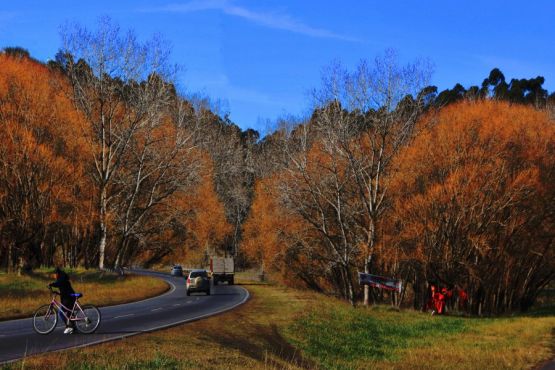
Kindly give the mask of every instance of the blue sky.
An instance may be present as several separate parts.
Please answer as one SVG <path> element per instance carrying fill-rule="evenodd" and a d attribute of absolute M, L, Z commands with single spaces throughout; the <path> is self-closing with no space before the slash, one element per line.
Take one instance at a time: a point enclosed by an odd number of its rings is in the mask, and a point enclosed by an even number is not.
<path fill-rule="evenodd" d="M 396 49 L 402 60 L 409 62 L 417 58 L 429 58 L 436 68 L 431 81 L 442 90 L 460 82 L 465 86 L 480 84 L 492 68 L 499 67 L 507 78 L 527 78 L 542 75 L 546 78 L 545 88 L 555 91 L 555 2 L 550 0 L 528 1 L 353 1 L 236 0 L 176 1 L 92 1 L 87 3 L 74 1 L 0 1 L 0 46 L 23 46 L 36 58 L 45 61 L 54 56 L 60 45 L 59 26 L 69 21 L 76 21 L 93 30 L 99 16 L 108 15 L 124 29 L 132 28 L 145 41 L 156 32 L 161 34 L 172 44 L 172 60 L 185 68 L 179 77 L 178 85 L 182 92 L 203 94 L 222 101 L 232 120 L 243 128 L 251 127 L 264 132 L 266 122 L 288 114 L 299 115 L 306 114 L 309 107 L 308 90 L 318 87 L 322 68 L 338 59 L 348 67 L 354 67 L 360 59 L 372 59 L 389 47 Z"/>

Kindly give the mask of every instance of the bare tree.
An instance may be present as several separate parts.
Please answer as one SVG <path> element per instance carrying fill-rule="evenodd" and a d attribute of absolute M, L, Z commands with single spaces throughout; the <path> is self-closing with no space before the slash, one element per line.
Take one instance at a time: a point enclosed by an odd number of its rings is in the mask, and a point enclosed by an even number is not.
<path fill-rule="evenodd" d="M 130 143 L 125 167 L 115 175 L 114 183 L 120 190 L 116 199 L 117 209 L 115 216 L 115 223 L 119 233 L 114 265 L 119 267 L 126 254 L 130 239 L 146 241 L 148 234 L 142 227 L 153 217 L 160 217 L 158 210 L 170 207 L 174 195 L 179 191 L 186 192 L 189 187 L 196 184 L 196 180 L 200 163 L 195 157 L 194 151 L 196 147 L 194 142 L 197 126 L 194 121 L 194 116 L 190 116 L 184 100 L 176 99 L 170 112 L 160 120 L 154 118 L 150 119 L 146 128 L 137 133 Z"/>
<path fill-rule="evenodd" d="M 316 118 L 320 127 L 326 128 L 326 134 L 321 136 L 325 146 L 333 146 L 336 155 L 344 158 L 347 163 L 355 185 L 355 190 L 352 194 L 360 208 L 354 212 L 357 231 L 352 242 L 360 247 L 364 256 L 363 265 L 364 272 L 370 273 L 374 248 L 378 240 L 378 228 L 387 206 L 388 176 L 392 170 L 391 165 L 392 159 L 411 136 L 416 122 L 424 106 L 424 95 L 420 93 L 427 84 L 431 73 L 431 67 L 424 62 L 420 61 L 401 66 L 395 51 L 387 50 L 384 56 L 376 58 L 373 65 L 361 60 L 356 71 L 349 73 L 336 64 L 329 69 L 323 80 L 323 89 L 314 96 L 319 107 L 341 104 L 344 110 L 340 113 L 331 109 L 319 109 Z M 364 303 L 369 304 L 369 287 L 364 287 Z"/>
<path fill-rule="evenodd" d="M 169 52 L 160 39 L 156 38 L 146 43 L 140 43 L 133 32 L 121 33 L 119 27 L 108 18 L 101 18 L 96 32 L 92 33 L 77 25 L 67 27 L 62 30 L 63 48 L 57 59 L 69 76 L 73 90 L 73 98 L 76 105 L 84 114 L 89 123 L 93 128 L 93 136 L 87 137 L 89 143 L 94 149 L 94 164 L 93 177 L 97 186 L 98 198 L 100 234 L 99 247 L 99 268 L 104 268 L 106 244 L 109 233 L 109 208 L 118 188 L 113 184 L 115 177 L 129 153 L 130 144 L 138 131 L 149 129 L 149 123 L 160 119 L 158 115 L 163 113 L 173 94 L 173 86 L 167 83 L 173 76 L 173 71 L 168 65 Z"/>
<path fill-rule="evenodd" d="M 352 202 L 352 173 L 345 160 L 338 151 L 336 131 L 330 128 L 329 122 L 316 119 L 312 123 L 299 126 L 293 130 L 285 144 L 288 165 L 282 175 L 279 187 L 282 203 L 289 209 L 301 216 L 315 232 L 314 237 L 303 240 L 292 238 L 292 247 L 299 253 L 310 255 L 312 260 L 322 264 L 324 272 L 342 296 L 354 305 L 356 294 L 353 278 L 358 250 L 356 242 L 355 214 L 356 206 Z M 339 104 L 332 104 L 324 109 L 326 117 L 334 117 L 333 123 L 342 119 L 343 113 Z M 317 247 L 312 246 L 315 240 Z"/>

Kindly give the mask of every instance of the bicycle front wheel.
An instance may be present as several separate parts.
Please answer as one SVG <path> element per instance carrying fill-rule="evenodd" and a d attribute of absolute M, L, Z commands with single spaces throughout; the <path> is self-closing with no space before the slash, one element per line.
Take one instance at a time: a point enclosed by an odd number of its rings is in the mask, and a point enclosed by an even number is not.
<path fill-rule="evenodd" d="M 86 334 L 93 333 L 98 327 L 101 321 L 101 315 L 99 310 L 95 306 L 91 305 L 84 305 L 76 314 L 75 319 L 75 323 L 77 328 L 79 332 Z"/>
<path fill-rule="evenodd" d="M 51 305 L 43 305 L 36 310 L 33 319 L 33 329 L 39 334 L 45 335 L 51 333 L 55 328 L 57 324 L 58 320 L 58 316 L 55 308 Z"/>

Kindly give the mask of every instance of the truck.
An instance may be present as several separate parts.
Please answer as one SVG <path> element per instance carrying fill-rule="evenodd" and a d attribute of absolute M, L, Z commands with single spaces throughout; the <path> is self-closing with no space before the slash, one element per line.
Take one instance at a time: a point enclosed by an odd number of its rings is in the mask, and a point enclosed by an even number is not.
<path fill-rule="evenodd" d="M 212 276 L 214 286 L 220 282 L 227 281 L 230 286 L 234 284 L 234 257 L 222 257 L 214 256 L 210 258 L 210 269 Z"/>

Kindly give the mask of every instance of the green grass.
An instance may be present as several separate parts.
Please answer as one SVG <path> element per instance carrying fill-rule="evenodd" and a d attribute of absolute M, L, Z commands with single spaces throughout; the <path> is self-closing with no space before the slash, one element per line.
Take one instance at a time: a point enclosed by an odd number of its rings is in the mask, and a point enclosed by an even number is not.
<path fill-rule="evenodd" d="M 336 305 L 328 305 L 299 319 L 287 330 L 290 340 L 313 359 L 319 362 L 326 368 L 349 368 L 353 363 L 357 363 L 363 360 L 382 360 L 393 361 L 398 359 L 402 350 L 417 345 L 426 345 L 443 337 L 447 337 L 465 332 L 467 328 L 466 320 L 462 318 L 450 317 L 439 318 L 414 312 L 400 312 L 392 311 L 384 307 L 373 309 L 355 308 L 341 304 Z"/>
<path fill-rule="evenodd" d="M 342 302 L 327 300 L 316 305 L 283 330 L 286 336 L 305 356 L 319 367 L 330 369 L 392 368 L 397 369 L 461 368 L 466 369 L 527 369 L 548 358 L 553 356 L 553 334 L 555 330 L 555 317 L 551 311 L 535 310 L 542 316 L 518 315 L 511 317 L 489 318 L 467 318 L 452 316 L 434 316 L 410 310 L 397 311 L 385 306 L 369 308 L 361 307 L 354 308 Z"/>

